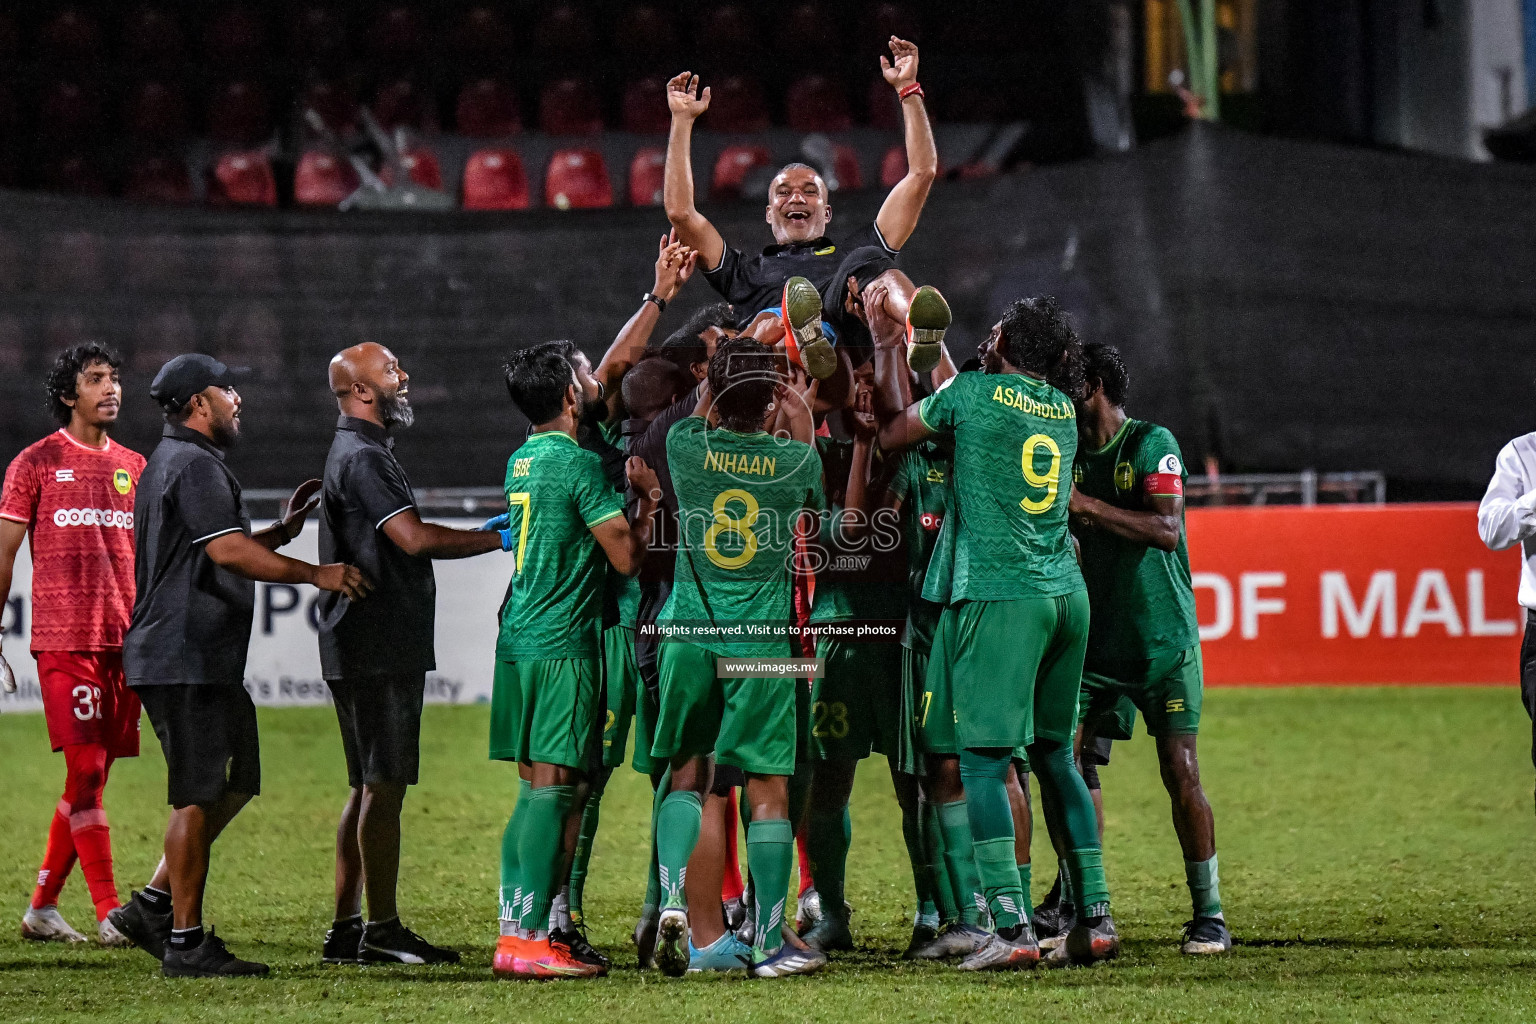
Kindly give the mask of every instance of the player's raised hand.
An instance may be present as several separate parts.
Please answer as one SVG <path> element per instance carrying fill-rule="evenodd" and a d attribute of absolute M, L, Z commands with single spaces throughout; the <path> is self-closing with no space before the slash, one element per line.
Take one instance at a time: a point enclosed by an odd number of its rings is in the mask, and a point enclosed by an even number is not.
<path fill-rule="evenodd" d="M 893 35 L 888 42 L 894 62 L 883 55 L 880 59 L 882 75 L 886 82 L 898 91 L 917 81 L 918 65 L 918 49 L 916 45 Z"/>
<path fill-rule="evenodd" d="M 0 690 L 6 693 L 16 693 L 17 685 L 13 671 L 3 655 L 3 638 L 0 638 Z"/>
<path fill-rule="evenodd" d="M 695 251 L 677 239 L 675 230 L 661 237 L 652 293 L 669 303 L 691 274 L 696 256 Z"/>
<path fill-rule="evenodd" d="M 371 591 L 374 585 L 354 566 L 337 563 L 316 566 L 314 585 L 321 590 L 341 593 L 351 600 L 363 600 Z"/>
<path fill-rule="evenodd" d="M 742 331 L 742 335 L 749 337 L 766 346 L 774 346 L 782 341 L 785 331 L 781 317 L 772 311 L 764 310 L 756 315 L 749 325 Z"/>
<path fill-rule="evenodd" d="M 637 494 L 652 501 L 659 501 L 662 493 L 657 475 L 642 458 L 636 456 L 627 458 L 625 465 L 626 479 Z"/>
<path fill-rule="evenodd" d="M 703 114 L 708 108 L 710 100 L 710 89 L 706 87 L 699 93 L 699 80 L 697 75 L 685 71 L 669 81 L 667 96 L 669 109 L 673 117 L 691 121 Z"/>
<path fill-rule="evenodd" d="M 861 316 L 869 329 L 876 348 L 889 349 L 904 349 L 905 337 L 905 325 L 890 316 L 888 306 L 889 288 L 877 282 L 864 291 L 860 305 Z"/>
<path fill-rule="evenodd" d="M 873 392 L 869 385 L 860 379 L 855 384 L 853 400 L 850 410 L 851 429 L 855 440 L 868 443 L 873 441 L 878 434 L 879 424 L 874 412 L 873 403 Z"/>

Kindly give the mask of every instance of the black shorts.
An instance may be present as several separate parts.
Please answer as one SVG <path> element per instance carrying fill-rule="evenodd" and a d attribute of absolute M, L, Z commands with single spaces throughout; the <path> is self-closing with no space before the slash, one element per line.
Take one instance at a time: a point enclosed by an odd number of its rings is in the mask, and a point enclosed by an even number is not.
<path fill-rule="evenodd" d="M 206 806 L 217 802 L 227 793 L 259 795 L 261 778 L 258 728 L 254 703 L 243 685 L 195 684 L 169 684 L 134 688 L 163 749 L 167 765 L 167 800 L 173 807 Z"/>
<path fill-rule="evenodd" d="M 846 255 L 829 283 L 822 289 L 823 319 L 831 325 L 838 335 L 838 347 L 847 352 L 856 367 L 868 359 L 873 350 L 873 341 L 864 322 L 856 315 L 845 311 L 848 278 L 854 278 L 860 291 L 881 274 L 897 267 L 896 257 L 880 246 L 863 246 L 852 250 Z"/>
<path fill-rule="evenodd" d="M 1526 626 L 1521 650 L 1520 673 L 1522 702 L 1532 720 L 1532 761 L 1536 765 L 1536 611 L 1527 610 Z"/>
<path fill-rule="evenodd" d="M 418 782 L 420 725 L 425 687 L 425 672 L 395 675 L 366 676 L 343 680 L 328 680 L 338 718 L 351 788 L 388 783 L 412 785 Z"/>

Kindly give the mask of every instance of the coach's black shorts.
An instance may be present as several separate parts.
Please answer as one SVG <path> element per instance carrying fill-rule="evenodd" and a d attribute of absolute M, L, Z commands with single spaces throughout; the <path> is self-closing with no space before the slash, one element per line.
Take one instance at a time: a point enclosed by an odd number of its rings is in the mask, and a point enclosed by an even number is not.
<path fill-rule="evenodd" d="M 258 729 L 254 703 L 243 685 L 169 684 L 134 688 L 166 756 L 168 801 L 174 807 L 213 805 L 229 792 L 256 796 L 260 791 L 260 759 Z"/>
<path fill-rule="evenodd" d="M 349 785 L 353 788 L 386 783 L 413 785 L 418 782 L 420 725 L 425 687 L 425 672 L 366 676 L 342 680 L 327 680 L 334 701 L 346 759 Z"/>
<path fill-rule="evenodd" d="M 873 350 L 873 341 L 864 322 L 856 315 L 845 311 L 848 278 L 854 278 L 860 291 L 881 274 L 897 267 L 896 257 L 880 246 L 863 246 L 852 250 L 846 255 L 831 280 L 822 290 L 823 318 L 838 332 L 838 346 L 847 352 L 856 367 L 868 359 Z"/>

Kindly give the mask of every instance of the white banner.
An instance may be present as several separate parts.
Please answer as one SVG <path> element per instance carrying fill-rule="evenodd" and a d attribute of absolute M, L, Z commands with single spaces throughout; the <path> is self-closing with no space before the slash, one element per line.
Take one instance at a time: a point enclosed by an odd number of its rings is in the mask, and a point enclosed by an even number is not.
<path fill-rule="evenodd" d="M 511 575 L 511 557 L 495 552 L 471 558 L 436 562 L 437 597 L 435 642 L 438 669 L 427 677 L 426 701 L 437 703 L 485 702 L 490 699 L 497 632 L 497 613 Z M 327 704 L 330 698 L 320 672 L 315 611 L 319 593 L 310 585 L 256 584 L 256 607 L 244 682 L 257 704 L 279 706 Z M 26 543 L 17 555 L 11 590 L 0 621 L 5 637 L 4 655 L 17 676 L 18 692 L 0 696 L 0 712 L 40 711 L 42 707 L 35 663 L 28 649 L 31 620 L 31 560 Z M 282 549 L 283 554 L 314 563 L 317 557 L 318 527 L 312 520 L 298 539 Z M 477 527 L 483 520 L 441 520 L 445 526 Z"/>

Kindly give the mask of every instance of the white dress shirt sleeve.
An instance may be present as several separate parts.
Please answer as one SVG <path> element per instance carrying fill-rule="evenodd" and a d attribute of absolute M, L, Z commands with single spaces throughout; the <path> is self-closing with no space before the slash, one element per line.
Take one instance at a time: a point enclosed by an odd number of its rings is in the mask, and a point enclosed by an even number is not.
<path fill-rule="evenodd" d="M 1536 483 L 1526 465 L 1528 458 L 1536 454 L 1536 444 L 1526 444 L 1523 452 L 1521 442 L 1532 440 L 1533 434 L 1508 443 L 1499 453 L 1494 474 L 1479 507 L 1478 518 L 1479 534 L 1484 543 L 1493 550 L 1503 550 L 1523 541 L 1536 537 Z"/>

